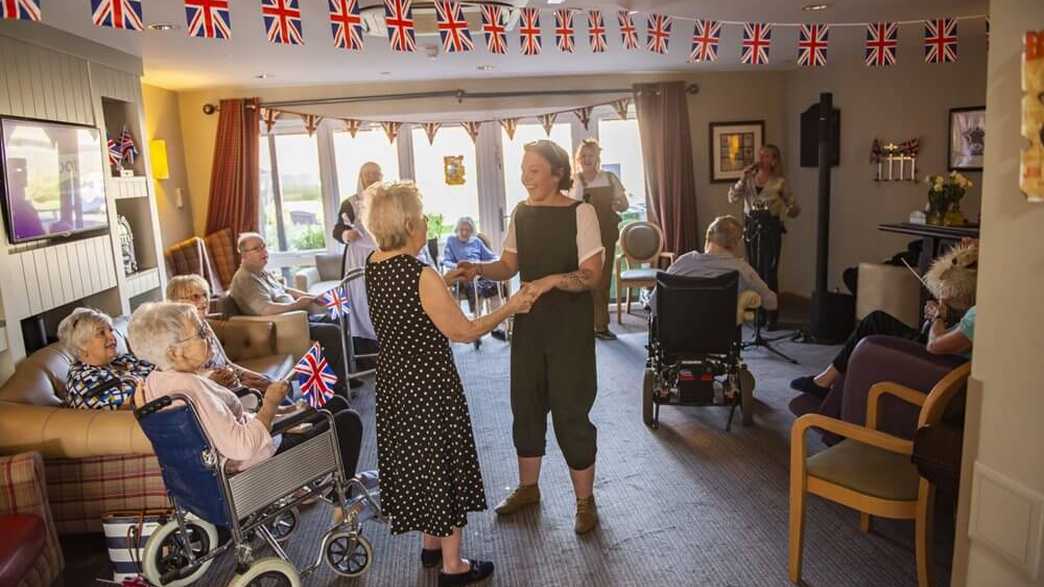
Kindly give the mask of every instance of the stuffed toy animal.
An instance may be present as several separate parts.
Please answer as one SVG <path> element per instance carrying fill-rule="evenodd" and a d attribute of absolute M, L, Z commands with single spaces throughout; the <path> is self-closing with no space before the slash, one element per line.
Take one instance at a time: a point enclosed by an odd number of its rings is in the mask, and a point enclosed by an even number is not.
<path fill-rule="evenodd" d="M 974 241 L 963 242 L 936 259 L 924 277 L 926 286 L 931 294 L 938 300 L 957 310 L 966 310 L 975 305 L 976 294 L 978 252 L 978 243 Z"/>

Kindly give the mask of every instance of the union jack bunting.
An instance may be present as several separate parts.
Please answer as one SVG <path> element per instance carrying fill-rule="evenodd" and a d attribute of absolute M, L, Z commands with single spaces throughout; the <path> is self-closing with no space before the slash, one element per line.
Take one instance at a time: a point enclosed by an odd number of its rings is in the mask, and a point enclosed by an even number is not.
<path fill-rule="evenodd" d="M 517 130 L 518 120 L 517 118 L 509 118 L 498 120 L 510 140 L 514 140 L 515 131 Z"/>
<path fill-rule="evenodd" d="M 323 355 L 320 345 L 317 341 L 298 362 L 292 372 L 298 382 L 303 393 L 313 408 L 322 408 L 326 402 L 334 396 L 333 386 L 337 384 L 337 376 Z"/>
<path fill-rule="evenodd" d="M 717 61 L 722 27 L 720 21 L 704 20 L 697 20 L 695 24 L 691 50 L 689 60 L 691 62 L 712 62 Z"/>
<path fill-rule="evenodd" d="M 262 0 L 262 12 L 267 38 L 271 43 L 282 44 L 299 45 L 303 44 L 301 13 L 299 7 L 299 0 Z"/>
<path fill-rule="evenodd" d="M 506 33 L 504 25 L 504 18 L 502 8 L 497 6 L 481 5 L 482 23 L 482 28 L 489 52 L 493 54 L 506 54 L 507 50 L 506 43 Z"/>
<path fill-rule="evenodd" d="M 412 12 L 412 0 L 385 0 L 385 20 L 392 49 L 399 52 L 416 52 L 416 34 Z"/>
<path fill-rule="evenodd" d="M 591 115 L 593 111 L 593 107 L 591 106 L 576 109 L 574 112 L 582 124 L 585 130 L 589 130 L 589 124 L 591 119 Z"/>
<path fill-rule="evenodd" d="M 139 153 L 129 129 L 125 127 L 122 130 L 120 137 L 120 149 L 122 158 L 127 160 L 133 166 L 135 158 Z"/>
<path fill-rule="evenodd" d="M 385 132 L 389 142 L 394 142 L 396 139 L 400 128 L 402 123 L 398 122 L 386 121 L 380 123 Z"/>
<path fill-rule="evenodd" d="M 139 31 L 143 30 L 143 23 L 142 6 L 140 0 L 91 0 L 93 21 L 96 26 Z M 5 4 L 10 0 L 4 0 Z"/>
<path fill-rule="evenodd" d="M 261 119 L 266 126 L 266 132 L 270 132 L 280 114 L 279 111 L 268 108 L 262 108 L 260 111 L 260 115 Z"/>
<path fill-rule="evenodd" d="M 355 119 L 342 119 L 342 122 L 346 131 L 354 138 L 362 125 L 362 121 Z"/>
<path fill-rule="evenodd" d="M 465 121 L 460 123 L 465 129 L 473 141 L 473 142 L 477 142 L 478 137 L 482 121 Z"/>
<path fill-rule="evenodd" d="M 118 142 L 111 137 L 107 139 L 107 149 L 108 159 L 111 165 L 115 167 L 120 167 L 123 159 L 123 152 Z"/>
<path fill-rule="evenodd" d="M 597 53 L 604 53 L 607 49 L 607 40 L 606 31 L 602 15 L 600 10 L 589 10 L 587 19 L 589 40 L 592 52 Z"/>
<path fill-rule="evenodd" d="M 308 136 L 312 136 L 317 129 L 322 117 L 318 115 L 310 114 L 303 114 L 302 117 Z"/>
<path fill-rule="evenodd" d="M 873 67 L 880 67 L 896 65 L 897 34 L 898 28 L 895 22 L 882 22 L 867 25 L 865 48 L 865 65 Z"/>
<path fill-rule="evenodd" d="M 548 113 L 537 116 L 538 118 L 548 137 L 549 137 L 553 127 L 558 115 L 557 113 Z"/>
<path fill-rule="evenodd" d="M 3 19 L 41 21 L 40 0 L 0 0 L 0 15 Z"/>
<path fill-rule="evenodd" d="M 429 141 L 429 144 L 433 144 L 434 139 L 437 132 L 441 126 L 441 123 L 437 122 L 427 122 L 421 124 L 426 134 Z"/>
<path fill-rule="evenodd" d="M 358 51 L 363 49 L 363 42 L 362 33 L 363 25 L 357 2 L 357 0 L 329 0 L 329 16 L 334 44 L 336 48 Z"/>
<path fill-rule="evenodd" d="M 771 44 L 771 25 L 762 23 L 745 23 L 744 28 L 742 47 L 741 62 L 745 64 L 762 65 L 769 63 L 769 55 Z"/>
<path fill-rule="evenodd" d="M 541 51 L 541 35 L 539 15 L 539 11 L 534 8 L 521 8 L 521 24 L 519 31 L 521 38 L 521 50 L 522 54 L 529 56 L 539 55 Z"/>
<path fill-rule="evenodd" d="M 620 119 L 625 120 L 627 119 L 631 100 L 630 98 L 626 98 L 617 100 L 612 103 L 612 106 L 618 115 Z"/>
<path fill-rule="evenodd" d="M 475 48 L 468 27 L 468 22 L 464 17 L 460 2 L 453 0 L 436 0 L 435 4 L 436 8 L 437 26 L 441 38 L 444 51 L 448 53 L 465 52 Z"/>
<path fill-rule="evenodd" d="M 650 14 L 647 23 L 647 47 L 649 51 L 662 55 L 666 55 L 669 50 L 669 44 L 672 26 L 672 21 L 671 17 L 657 14 Z"/>
<path fill-rule="evenodd" d="M 924 39 L 925 63 L 955 63 L 958 58 L 958 43 L 957 20 L 953 18 L 926 20 L 924 26 Z"/>
<path fill-rule="evenodd" d="M 555 19 L 555 35 L 556 45 L 560 51 L 567 53 L 573 53 L 575 48 L 575 39 L 573 23 L 574 10 L 570 9 L 557 9 L 554 11 Z"/>
<path fill-rule="evenodd" d="M 319 302 L 327 309 L 333 319 L 337 319 L 342 315 L 347 316 L 350 309 L 350 305 L 347 293 L 340 285 L 327 291 L 319 298 Z"/>
<path fill-rule="evenodd" d="M 621 41 L 625 49 L 632 50 L 639 48 L 639 42 L 636 28 L 633 22 L 631 15 L 628 11 L 618 11 L 618 20 L 621 37 Z"/>
<path fill-rule="evenodd" d="M 230 39 L 230 25 L 229 0 L 184 0 L 188 34 L 195 37 L 215 39 Z"/>
<path fill-rule="evenodd" d="M 825 66 L 827 61 L 827 52 L 829 41 L 829 25 L 812 24 L 810 25 L 801 25 L 798 45 L 799 49 L 798 64 L 804 67 L 816 67 Z"/>

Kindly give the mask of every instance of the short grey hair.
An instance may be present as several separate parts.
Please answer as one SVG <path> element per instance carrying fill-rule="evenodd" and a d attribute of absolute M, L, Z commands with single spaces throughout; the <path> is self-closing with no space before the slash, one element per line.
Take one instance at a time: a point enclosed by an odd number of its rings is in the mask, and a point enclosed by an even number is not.
<path fill-rule="evenodd" d="M 81 307 L 75 309 L 59 323 L 58 330 L 59 341 L 65 350 L 76 359 L 80 357 L 89 340 L 96 335 L 97 328 L 104 326 L 112 328 L 112 320 L 107 314 L 91 308 Z"/>
<path fill-rule="evenodd" d="M 132 314 L 128 327 L 128 339 L 132 348 L 136 349 L 136 356 L 155 365 L 161 370 L 170 370 L 173 366 L 167 351 L 181 340 L 183 324 L 197 320 L 196 309 L 191 304 L 168 302 L 144 303 Z"/>
<path fill-rule="evenodd" d="M 165 291 L 165 296 L 167 301 L 180 301 L 189 299 L 194 291 L 198 291 L 202 293 L 206 296 L 210 296 L 210 289 L 209 284 L 202 276 L 195 274 L 188 274 L 173 277 L 169 280 Z"/>
<path fill-rule="evenodd" d="M 406 245 L 411 230 L 423 222 L 423 206 L 420 191 L 413 182 L 406 181 L 402 182 L 376 184 L 367 189 L 368 204 L 364 209 L 365 225 L 382 251 L 395 250 Z"/>
<path fill-rule="evenodd" d="M 264 237 L 259 233 L 255 232 L 245 232 L 240 234 L 237 240 L 237 251 L 240 253 L 244 252 L 244 247 L 247 241 L 254 240 L 258 240 L 264 243 L 265 241 Z"/>
<path fill-rule="evenodd" d="M 477 233 L 476 223 L 470 216 L 464 216 L 459 218 L 455 227 L 455 232 L 460 230 L 461 226 L 465 225 L 468 226 L 470 230 L 473 235 Z"/>
<path fill-rule="evenodd" d="M 706 242 L 712 242 L 720 246 L 733 251 L 738 250 L 743 234 L 743 226 L 738 219 L 730 215 L 725 215 L 717 218 L 708 226 L 705 238 Z"/>

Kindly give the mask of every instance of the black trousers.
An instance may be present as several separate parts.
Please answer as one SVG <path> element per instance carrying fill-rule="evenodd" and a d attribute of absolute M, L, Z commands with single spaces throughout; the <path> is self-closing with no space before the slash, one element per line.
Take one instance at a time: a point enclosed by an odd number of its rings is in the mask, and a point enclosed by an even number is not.
<path fill-rule="evenodd" d="M 362 430 L 363 432 L 361 419 L 357 412 L 349 408 L 348 402 L 343 397 L 335 396 L 328 401 L 324 408 L 334 414 L 334 424 L 336 428 L 340 450 L 343 473 L 346 479 L 354 478 L 361 448 Z M 287 451 L 324 431 L 329 427 L 325 417 L 313 421 L 313 426 L 302 433 L 296 434 L 284 433 L 277 454 Z"/>
<path fill-rule="evenodd" d="M 922 332 L 911 327 L 884 311 L 874 311 L 863 318 L 857 326 L 855 331 L 849 336 L 840 352 L 836 355 L 832 363 L 839 372 L 845 373 L 848 361 L 857 344 L 864 338 L 873 335 L 889 335 L 916 341 L 926 341 L 926 337 Z"/>
<path fill-rule="evenodd" d="M 746 216 L 744 237 L 748 262 L 752 265 L 771 290 L 778 293 L 778 269 L 781 251 L 782 236 L 785 231 L 782 221 L 778 217 L 767 211 L 754 211 Z"/>

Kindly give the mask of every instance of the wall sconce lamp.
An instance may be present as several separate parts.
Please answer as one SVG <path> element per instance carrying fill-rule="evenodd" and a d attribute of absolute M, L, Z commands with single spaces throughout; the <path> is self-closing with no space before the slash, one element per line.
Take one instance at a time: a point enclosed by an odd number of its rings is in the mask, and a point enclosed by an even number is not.
<path fill-rule="evenodd" d="M 150 141 L 150 149 L 151 165 L 154 178 L 158 180 L 164 180 L 169 179 L 169 169 L 167 149 L 165 141 L 161 139 L 154 139 Z"/>

